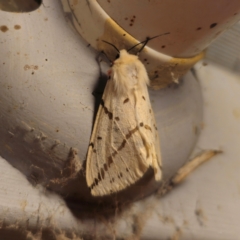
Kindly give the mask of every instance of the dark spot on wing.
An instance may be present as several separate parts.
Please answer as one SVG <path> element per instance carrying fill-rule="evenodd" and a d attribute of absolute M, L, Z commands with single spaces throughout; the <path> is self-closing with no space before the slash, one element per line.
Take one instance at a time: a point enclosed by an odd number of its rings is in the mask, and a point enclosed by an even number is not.
<path fill-rule="evenodd" d="M 97 139 L 100 140 L 103 138 L 99 136 L 98 135 Z"/>
<path fill-rule="evenodd" d="M 96 153 L 96 149 L 93 149 L 93 152 Z"/>
<path fill-rule="evenodd" d="M 140 125 L 142 128 L 144 126 L 143 122 L 141 122 Z"/>
<path fill-rule="evenodd" d="M 114 182 L 115 180 L 116 179 L 112 178 L 111 181 Z"/>
<path fill-rule="evenodd" d="M 142 96 L 143 100 L 146 100 L 144 96 Z"/>
<path fill-rule="evenodd" d="M 202 29 L 203 28 L 199 27 L 196 29 L 198 31 Z"/>
<path fill-rule="evenodd" d="M 153 110 L 149 109 L 149 113 L 152 113 L 152 111 Z"/>
<path fill-rule="evenodd" d="M 145 127 L 145 129 L 152 131 L 151 127 L 147 125 L 143 126 Z"/>
<path fill-rule="evenodd" d="M 94 147 L 94 143 L 92 141 L 89 145 L 90 148 L 90 145 L 93 149 Z"/>
<path fill-rule="evenodd" d="M 103 180 L 105 176 L 105 174 L 104 169 L 102 167 L 101 170 L 101 174 Z"/>
<path fill-rule="evenodd" d="M 101 175 L 99 171 L 98 174 L 98 181 L 101 181 Z"/>
<path fill-rule="evenodd" d="M 113 114 L 109 111 L 108 110 L 108 109 L 104 104 L 103 98 L 101 101 L 101 104 L 104 110 L 105 114 L 107 114 L 110 120 L 113 118 Z"/>
<path fill-rule="evenodd" d="M 118 121 L 121 119 L 119 117 L 115 117 L 115 120 Z"/>
<path fill-rule="evenodd" d="M 119 148 L 118 147 L 118 151 L 120 151 L 125 147 L 126 141 L 125 139 L 124 139 L 121 144 Z"/>
<path fill-rule="evenodd" d="M 155 131 L 156 130 L 158 130 L 157 126 L 154 124 Z"/>
<path fill-rule="evenodd" d="M 126 168 L 126 171 L 129 172 L 129 168 Z"/>
<path fill-rule="evenodd" d="M 128 102 L 129 100 L 129 98 L 126 98 L 123 102 L 124 104 Z"/>
<path fill-rule="evenodd" d="M 165 48 L 167 46 L 163 45 L 162 44 L 161 48 Z"/>
<path fill-rule="evenodd" d="M 112 155 L 114 158 L 117 153 L 117 151 L 114 151 Z"/>
<path fill-rule="evenodd" d="M 97 181 L 99 180 L 95 178 L 94 180 L 94 184 L 97 186 L 99 181 Z"/>
<path fill-rule="evenodd" d="M 111 156 L 109 158 L 108 156 L 108 161 L 107 162 L 109 168 L 110 166 L 113 162 L 113 160 Z"/>
<path fill-rule="evenodd" d="M 113 118 L 113 114 L 110 112 L 108 112 L 108 116 L 110 120 Z"/>
<path fill-rule="evenodd" d="M 108 167 L 106 163 L 103 165 L 105 171 L 108 171 Z"/>
<path fill-rule="evenodd" d="M 210 26 L 210 28 L 214 28 L 217 24 L 218 23 L 212 23 Z"/>
<path fill-rule="evenodd" d="M 134 129 L 130 130 L 128 134 L 126 134 L 126 139 L 129 139 L 133 133 L 134 134 L 137 130 L 138 132 L 138 128 L 137 125 Z"/>
<path fill-rule="evenodd" d="M 123 176 L 124 175 L 120 172 L 118 175 L 118 178 L 122 178 Z"/>

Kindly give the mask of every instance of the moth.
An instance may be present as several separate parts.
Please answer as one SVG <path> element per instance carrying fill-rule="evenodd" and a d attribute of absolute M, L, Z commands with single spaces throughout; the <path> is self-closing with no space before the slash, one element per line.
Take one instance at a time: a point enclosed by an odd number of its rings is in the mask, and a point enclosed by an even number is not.
<path fill-rule="evenodd" d="M 86 180 L 93 196 L 103 196 L 118 192 L 132 185 L 142 177 L 150 167 L 153 169 L 155 180 L 160 181 L 162 177 L 162 165 L 158 132 L 154 115 L 148 93 L 149 78 L 144 66 L 137 56 L 129 53 L 125 50 L 118 50 L 119 56 L 113 63 L 113 65 L 109 72 L 109 79 L 106 85 L 97 114 L 93 130 L 87 155 L 86 172 Z"/>

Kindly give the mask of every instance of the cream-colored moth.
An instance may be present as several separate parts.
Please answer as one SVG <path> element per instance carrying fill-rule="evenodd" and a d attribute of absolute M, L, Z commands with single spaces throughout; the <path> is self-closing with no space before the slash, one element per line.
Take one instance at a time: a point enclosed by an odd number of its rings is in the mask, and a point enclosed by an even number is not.
<path fill-rule="evenodd" d="M 154 114 L 152 109 L 147 87 L 149 80 L 145 67 L 136 55 L 129 54 L 126 50 L 121 50 L 110 71 L 110 77 L 106 85 L 104 92 L 94 125 L 87 156 L 86 175 L 87 185 L 90 187 L 92 196 L 103 196 L 118 192 L 128 187 L 133 184 L 143 176 L 150 167 L 154 170 L 154 176 L 156 181 L 160 181 L 162 177 L 161 164 L 160 144 Z M 144 47 L 149 39 L 144 43 Z"/>

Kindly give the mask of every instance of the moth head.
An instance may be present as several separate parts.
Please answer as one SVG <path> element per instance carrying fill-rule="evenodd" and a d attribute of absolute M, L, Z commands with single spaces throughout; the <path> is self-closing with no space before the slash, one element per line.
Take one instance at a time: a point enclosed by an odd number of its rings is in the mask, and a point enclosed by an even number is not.
<path fill-rule="evenodd" d="M 116 94 L 120 94 L 120 95 L 128 93 L 132 91 L 137 91 L 141 89 L 147 87 L 145 86 L 149 84 L 149 79 L 145 68 L 141 61 L 140 61 L 136 55 L 130 54 L 124 49 L 120 51 L 119 58 L 115 60 L 113 66 L 112 65 L 111 78 L 112 82 L 113 80 L 114 87 Z"/>

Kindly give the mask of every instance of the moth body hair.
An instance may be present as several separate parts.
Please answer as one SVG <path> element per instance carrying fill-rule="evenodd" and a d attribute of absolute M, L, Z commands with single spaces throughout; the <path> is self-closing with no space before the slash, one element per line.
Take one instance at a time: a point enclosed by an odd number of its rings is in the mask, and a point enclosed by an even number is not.
<path fill-rule="evenodd" d="M 138 56 L 130 54 L 124 49 L 120 51 L 119 58 L 115 60 L 112 69 L 112 79 L 114 86 L 114 88 L 117 94 L 125 94 L 123 93 L 129 92 L 133 90 L 137 91 L 141 91 L 142 88 L 146 88 L 146 85 L 149 85 L 149 79 L 145 68 L 141 61 L 138 58 Z M 130 79 L 129 76 L 133 76 Z"/>

